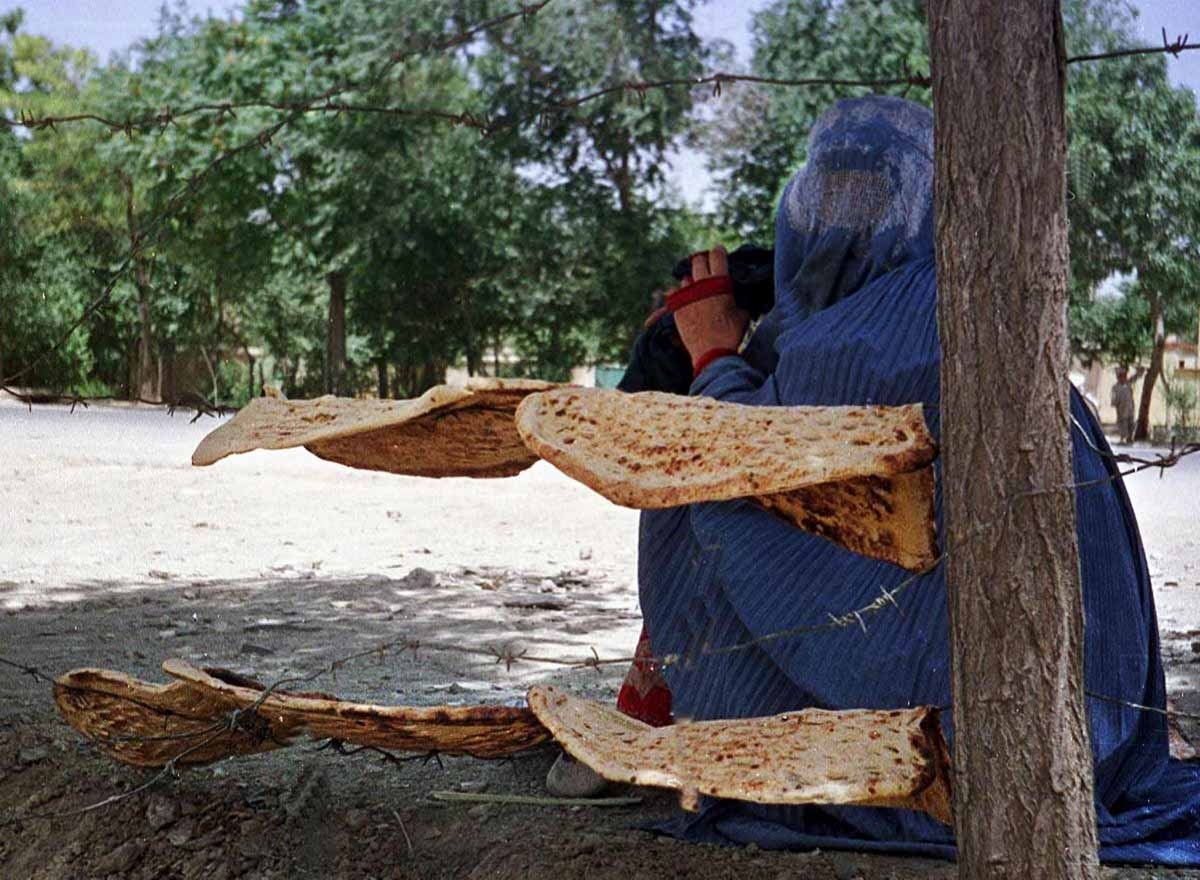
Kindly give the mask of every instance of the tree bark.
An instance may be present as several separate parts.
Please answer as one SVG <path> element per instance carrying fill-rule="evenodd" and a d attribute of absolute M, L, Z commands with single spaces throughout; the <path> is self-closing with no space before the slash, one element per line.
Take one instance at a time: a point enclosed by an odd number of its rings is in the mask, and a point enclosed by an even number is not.
<path fill-rule="evenodd" d="M 326 347 L 326 393 L 340 395 L 344 393 L 346 362 L 346 276 L 340 272 L 332 272 L 326 277 L 329 288 L 329 304 Z"/>
<path fill-rule="evenodd" d="M 378 395 L 381 400 L 389 398 L 389 385 L 388 362 L 386 357 L 379 357 L 376 362 L 377 373 Z"/>
<path fill-rule="evenodd" d="M 134 281 L 137 291 L 137 308 L 139 323 L 139 334 L 137 364 L 136 396 L 144 400 L 160 400 L 159 391 L 156 387 L 157 371 L 155 367 L 153 355 L 154 346 L 149 298 L 150 294 L 149 274 L 145 262 L 140 256 L 135 256 L 133 268 Z M 123 175 L 121 179 L 126 193 L 126 209 L 127 233 L 131 249 L 135 249 L 139 243 L 140 235 L 137 221 L 134 184 L 131 177 Z"/>
<path fill-rule="evenodd" d="M 1150 299 L 1152 325 L 1154 334 L 1153 345 L 1149 367 L 1143 379 L 1134 439 L 1141 441 L 1149 440 L 1150 428 L 1151 407 L 1155 388 L 1163 373 L 1164 365 L 1166 337 L 1162 298 L 1157 292 Z"/>
<path fill-rule="evenodd" d="M 137 308 L 140 328 L 138 348 L 138 396 L 144 400 L 159 400 L 156 386 L 157 372 L 154 362 L 153 353 L 154 346 L 148 287 L 145 281 L 143 268 L 139 262 L 134 272 L 138 295 Z"/>
<path fill-rule="evenodd" d="M 464 283 L 459 299 L 461 307 L 463 322 L 463 338 L 468 376 L 475 376 L 480 372 L 481 353 L 474 324 L 473 305 L 469 284 Z"/>
<path fill-rule="evenodd" d="M 1064 100 L 1065 62 L 1059 0 L 930 0 L 929 17 L 936 130 L 936 202 L 941 366 L 943 478 L 955 729 L 955 806 L 960 876 L 974 878 L 1098 878 L 1091 756 L 1084 699 L 1082 602 L 1076 533 L 1069 424 Z"/>
<path fill-rule="evenodd" d="M 178 395 L 176 375 L 176 347 L 173 341 L 167 340 L 160 344 L 159 354 L 160 376 L 159 387 L 160 399 L 166 402 L 174 402 Z"/>
<path fill-rule="evenodd" d="M 211 358 L 205 346 L 200 346 L 200 351 L 209 373 L 210 379 L 212 383 L 211 402 L 213 406 L 220 406 L 220 392 L 217 368 L 219 365 L 219 354 L 215 353 Z"/>
<path fill-rule="evenodd" d="M 247 388 L 247 400 L 251 400 L 257 396 L 255 388 L 255 373 L 256 359 L 251 353 L 249 347 L 243 344 L 243 350 L 247 358 L 248 365 Z"/>

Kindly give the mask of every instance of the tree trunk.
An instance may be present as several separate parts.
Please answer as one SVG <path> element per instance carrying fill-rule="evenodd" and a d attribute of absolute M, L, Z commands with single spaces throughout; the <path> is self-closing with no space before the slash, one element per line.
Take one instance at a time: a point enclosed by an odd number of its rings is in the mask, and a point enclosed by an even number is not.
<path fill-rule="evenodd" d="M 143 269 L 139 266 L 135 271 L 135 280 L 138 292 L 138 302 L 137 307 L 140 329 L 138 347 L 138 396 L 144 400 L 158 400 L 158 392 L 156 388 L 157 371 L 155 367 L 153 354 L 154 346 L 148 288 L 145 284 Z"/>
<path fill-rule="evenodd" d="M 929 15 L 936 131 L 936 198 L 944 500 L 955 730 L 955 820 L 962 878 L 1098 878 L 1097 840 L 1082 661 L 1083 623 L 1073 490 L 1061 489 L 1073 482 L 1069 428 L 1064 96 L 1065 66 L 1060 7 L 1057 0 L 930 0 Z"/>
<path fill-rule="evenodd" d="M 139 345 L 135 342 L 128 350 L 126 354 L 125 385 L 123 392 L 126 399 L 131 399 L 137 396 L 139 381 L 138 371 L 139 367 Z"/>
<path fill-rule="evenodd" d="M 380 399 L 387 399 L 389 396 L 389 386 L 388 365 L 386 357 L 381 357 L 376 360 L 378 388 L 378 395 Z"/>
<path fill-rule="evenodd" d="M 176 347 L 173 341 L 169 340 L 161 343 L 159 353 L 160 375 L 159 389 L 160 397 L 164 402 L 174 402 L 178 395 L 176 375 Z"/>
<path fill-rule="evenodd" d="M 346 276 L 340 272 L 333 272 L 326 277 L 329 288 L 329 304 L 326 347 L 326 393 L 340 395 L 344 393 L 346 362 Z"/>
<path fill-rule="evenodd" d="M 290 359 L 287 360 L 284 372 L 284 392 L 286 397 L 293 398 L 299 396 L 298 377 L 300 366 L 300 358 L 294 360 Z"/>
<path fill-rule="evenodd" d="M 1151 406 L 1156 385 L 1163 373 L 1165 353 L 1165 328 L 1162 299 L 1156 292 L 1150 299 L 1151 319 L 1154 335 L 1153 347 L 1149 366 L 1142 383 L 1139 407 L 1134 440 L 1145 441 L 1149 439 L 1150 429 Z"/>
<path fill-rule="evenodd" d="M 468 285 L 464 284 L 460 299 L 462 311 L 464 336 L 463 338 L 468 376 L 475 376 L 480 372 L 481 360 L 480 351 L 474 324 L 471 293 Z"/>
<path fill-rule="evenodd" d="M 248 362 L 247 393 L 247 400 L 251 400 L 257 396 L 255 388 L 255 370 L 256 360 L 250 351 L 249 346 L 242 346 Z"/>
<path fill-rule="evenodd" d="M 136 383 L 131 383 L 136 390 L 135 395 L 144 400 L 161 399 L 155 386 L 157 377 L 153 354 L 154 347 L 149 298 L 150 291 L 149 274 L 145 263 L 139 255 L 133 258 L 134 281 L 137 292 L 137 307 L 139 323 L 139 335 L 136 365 Z M 134 183 L 130 176 L 123 174 L 121 178 L 126 194 L 126 210 L 127 232 L 131 249 L 136 249 L 141 239 L 137 221 Z"/>
<path fill-rule="evenodd" d="M 208 370 L 212 384 L 212 389 L 210 402 L 214 406 L 220 406 L 220 392 L 218 374 L 217 368 L 219 367 L 219 355 L 215 352 L 211 358 L 205 346 L 201 346 L 200 349 L 205 364 Z"/>

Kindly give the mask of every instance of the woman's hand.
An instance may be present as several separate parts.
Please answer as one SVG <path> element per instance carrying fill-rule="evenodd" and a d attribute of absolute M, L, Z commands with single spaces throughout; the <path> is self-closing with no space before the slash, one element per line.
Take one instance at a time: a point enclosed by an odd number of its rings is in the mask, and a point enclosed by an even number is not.
<path fill-rule="evenodd" d="M 694 364 L 706 353 L 716 350 L 737 351 L 749 324 L 749 314 L 737 307 L 732 295 L 721 295 L 699 300 L 682 307 L 674 312 L 678 333 Z M 680 283 L 681 288 L 710 277 L 728 275 L 727 252 L 722 246 L 692 256 L 691 276 Z"/>

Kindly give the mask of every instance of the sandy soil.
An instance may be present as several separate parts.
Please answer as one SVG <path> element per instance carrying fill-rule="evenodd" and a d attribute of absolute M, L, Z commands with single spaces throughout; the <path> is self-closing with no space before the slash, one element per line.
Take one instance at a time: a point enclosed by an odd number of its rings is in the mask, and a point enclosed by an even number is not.
<path fill-rule="evenodd" d="M 104 666 L 159 680 L 158 665 L 169 655 L 241 670 L 266 680 L 319 667 L 336 657 L 401 635 L 484 646 L 515 645 L 554 655 L 620 655 L 631 651 L 639 628 L 635 582 L 636 513 L 618 509 L 542 464 L 509 481 L 418 480 L 346 470 L 300 452 L 253 453 L 203 470 L 189 467 L 190 451 L 215 421 L 122 407 L 34 408 L 0 402 L 0 655 L 55 673 L 83 665 Z M 308 745 L 183 773 L 174 784 L 78 818 L 31 821 L 0 831 L 0 877 L 557 877 L 568 871 L 592 877 L 670 876 L 953 877 L 952 865 L 840 853 L 777 853 L 680 845 L 636 829 L 674 809 L 670 798 L 644 790 L 639 808 L 583 809 L 448 805 L 429 799 L 435 789 L 539 794 L 551 750 L 500 763 L 459 759 L 391 766 L 365 756 L 341 757 Z M 0 816 L 77 809 L 139 784 L 146 774 L 106 761 L 57 720 L 45 685 L 0 668 Z M 1182 708 L 1200 712 L 1200 603 L 1199 459 L 1190 459 L 1161 482 L 1152 472 L 1129 481 L 1152 561 L 1171 690 Z M 611 699 L 623 670 L 564 670 L 518 663 L 511 670 L 482 658 L 423 653 L 389 655 L 345 668 L 319 686 L 357 699 L 414 704 L 512 702 L 534 681 L 556 681 L 579 693 Z M 1200 872 L 1126 870 L 1112 876 L 1200 876 Z"/>

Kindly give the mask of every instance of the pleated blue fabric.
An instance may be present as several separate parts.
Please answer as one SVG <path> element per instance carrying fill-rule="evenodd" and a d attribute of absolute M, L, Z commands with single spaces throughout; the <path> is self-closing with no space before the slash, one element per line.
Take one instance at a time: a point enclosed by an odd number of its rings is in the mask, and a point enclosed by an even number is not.
<path fill-rule="evenodd" d="M 946 588 L 941 567 L 914 580 L 898 567 L 860 557 L 744 502 L 720 502 L 644 513 L 640 524 L 639 594 L 655 654 L 680 654 L 686 662 L 666 668 L 677 717 L 697 720 L 762 716 L 800 708 L 888 708 L 951 704 Z M 860 99 L 839 104 L 821 130 L 835 133 L 836 148 L 826 152 L 815 135 L 809 165 L 786 190 L 777 223 L 777 305 L 769 323 L 779 360 L 768 373 L 759 359 L 723 358 L 704 370 L 691 393 L 756 405 L 924 404 L 930 431 L 939 436 L 939 349 L 931 224 L 903 220 L 930 213 L 929 186 L 897 175 L 897 151 L 908 175 L 930 151 L 925 111 L 892 99 Z M 1074 472 L 1077 483 L 1097 482 L 1076 492 L 1086 630 L 1085 675 L 1089 692 L 1130 702 L 1164 708 L 1165 689 L 1150 582 L 1134 514 L 1112 463 L 1088 446 L 1108 447 L 1091 411 L 1072 390 Z M 1200 865 L 1200 769 L 1169 760 L 1164 716 L 1091 697 L 1088 707 L 1103 860 L 1110 862 Z M 898 809 L 764 806 L 710 799 L 698 814 L 682 815 L 665 830 L 691 840 L 780 848 L 853 848 L 954 858 L 953 830 L 922 814 Z M 828 200 L 829 190 L 874 169 L 891 181 L 885 193 L 913 198 L 896 210 L 874 205 L 874 227 L 835 211 L 826 225 L 788 207 L 796 188 Z M 889 607 L 859 626 L 819 630 L 723 653 L 713 651 L 782 630 L 821 624 L 904 584 L 899 610 Z M 828 279 L 866 278 L 860 285 L 813 287 L 812 276 L 789 266 L 821 266 Z M 830 272 L 830 247 L 849 260 L 873 259 L 872 266 Z M 857 175 L 829 181 L 849 157 Z M 953 741 L 953 709 L 943 714 L 947 737 Z M 889 240 L 882 245 L 869 240 L 881 227 Z M 806 229 L 798 234 L 791 223 L 799 216 Z M 914 232 L 907 239 L 896 234 L 901 225 Z"/>

